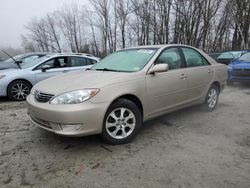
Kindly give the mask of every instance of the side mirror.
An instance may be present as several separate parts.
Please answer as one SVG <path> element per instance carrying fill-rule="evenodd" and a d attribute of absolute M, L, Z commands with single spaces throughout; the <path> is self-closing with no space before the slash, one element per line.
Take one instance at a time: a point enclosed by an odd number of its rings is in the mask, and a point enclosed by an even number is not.
<path fill-rule="evenodd" d="M 149 74 L 154 74 L 158 72 L 166 72 L 170 69 L 169 68 L 168 64 L 157 64 L 153 66 L 149 72 Z"/>
<path fill-rule="evenodd" d="M 48 65 L 44 65 L 41 70 L 42 72 L 46 72 L 46 70 L 50 69 L 50 66 Z"/>

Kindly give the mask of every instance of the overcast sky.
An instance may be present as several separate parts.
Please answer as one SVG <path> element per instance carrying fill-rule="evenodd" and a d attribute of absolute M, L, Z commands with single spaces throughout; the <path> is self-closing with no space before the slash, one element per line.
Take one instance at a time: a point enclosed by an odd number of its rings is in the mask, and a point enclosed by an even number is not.
<path fill-rule="evenodd" d="M 17 48 L 21 46 L 21 39 L 20 35 L 26 33 L 24 26 L 26 24 L 34 17 L 41 17 L 45 15 L 49 12 L 52 12 L 61 8 L 67 4 L 74 2 L 78 3 L 80 5 L 86 4 L 89 0 L 0 0 L 0 47 L 10 47 Z"/>

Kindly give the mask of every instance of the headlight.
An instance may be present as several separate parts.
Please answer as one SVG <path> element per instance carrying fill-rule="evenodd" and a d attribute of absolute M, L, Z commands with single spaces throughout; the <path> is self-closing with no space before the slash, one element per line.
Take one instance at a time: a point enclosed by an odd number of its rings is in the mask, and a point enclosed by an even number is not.
<path fill-rule="evenodd" d="M 7 76 L 5 75 L 0 75 L 0 79 L 4 78 L 5 77 Z"/>
<path fill-rule="evenodd" d="M 78 90 L 65 93 L 57 96 L 50 101 L 50 104 L 76 104 L 81 103 L 95 96 L 99 91 L 99 89 L 84 89 L 82 90 Z"/>

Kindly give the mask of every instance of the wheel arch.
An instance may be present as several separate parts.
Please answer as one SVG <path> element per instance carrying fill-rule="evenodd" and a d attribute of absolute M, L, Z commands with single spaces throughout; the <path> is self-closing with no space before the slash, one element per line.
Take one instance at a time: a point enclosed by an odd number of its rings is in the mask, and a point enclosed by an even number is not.
<path fill-rule="evenodd" d="M 141 101 L 136 95 L 132 94 L 124 94 L 122 95 L 117 97 L 111 102 L 109 106 L 113 104 L 115 102 L 120 99 L 126 99 L 132 102 L 137 106 L 141 113 L 143 119 L 144 115 L 144 109 L 143 105 Z"/>
<path fill-rule="evenodd" d="M 27 82 L 32 88 L 33 86 L 33 84 L 29 81 L 26 79 L 21 78 L 17 78 L 17 79 L 12 80 L 8 85 L 6 89 L 6 93 L 8 93 L 8 90 L 11 84 L 16 81 L 22 81 Z"/>
<path fill-rule="evenodd" d="M 211 85 L 211 86 L 214 85 L 218 88 L 219 92 L 221 91 L 221 86 L 219 82 L 218 81 L 214 81 Z"/>

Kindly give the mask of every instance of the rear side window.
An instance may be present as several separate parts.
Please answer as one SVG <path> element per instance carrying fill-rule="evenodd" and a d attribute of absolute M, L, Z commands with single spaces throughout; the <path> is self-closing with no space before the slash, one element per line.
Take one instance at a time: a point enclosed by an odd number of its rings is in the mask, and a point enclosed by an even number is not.
<path fill-rule="evenodd" d="M 157 59 L 155 62 L 155 64 L 168 64 L 170 70 L 177 69 L 181 68 L 181 56 L 180 56 L 178 48 L 169 48 L 171 49 L 166 49 Z"/>
<path fill-rule="evenodd" d="M 205 66 L 209 65 L 209 64 L 205 58 L 196 51 L 194 49 L 188 48 L 182 48 L 183 53 L 186 61 L 187 67 L 192 67 Z"/>
<path fill-rule="evenodd" d="M 71 67 L 83 66 L 92 65 L 96 63 L 94 60 L 88 58 L 82 57 L 70 57 L 70 63 L 69 63 Z"/>

